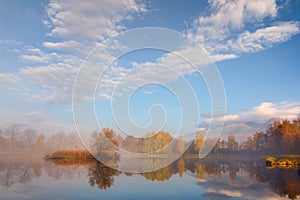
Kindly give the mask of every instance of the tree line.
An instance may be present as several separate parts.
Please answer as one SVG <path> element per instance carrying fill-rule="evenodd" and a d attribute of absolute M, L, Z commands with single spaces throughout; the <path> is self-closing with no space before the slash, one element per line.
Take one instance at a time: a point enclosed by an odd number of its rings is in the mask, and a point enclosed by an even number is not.
<path fill-rule="evenodd" d="M 241 144 L 240 151 L 253 152 L 265 154 L 265 153 L 282 154 L 300 154 L 300 117 L 292 121 L 286 119 L 282 121 L 280 120 L 276 120 L 268 127 L 266 131 L 262 132 L 257 132 L 252 135 L 252 137 L 248 137 L 247 141 Z"/>
<path fill-rule="evenodd" d="M 234 133 L 229 135 L 226 140 L 218 138 L 205 138 L 204 133 L 196 134 L 194 141 L 187 141 L 181 136 L 175 138 L 167 131 L 151 132 L 140 138 L 129 136 L 124 138 L 119 135 L 112 129 L 108 128 L 104 128 L 99 131 L 95 131 L 91 133 L 90 144 L 90 149 L 94 155 L 113 157 L 115 156 L 114 152 L 119 148 L 134 153 L 153 153 L 157 152 L 160 154 L 180 154 L 185 153 L 185 155 L 193 154 L 197 154 L 203 146 L 205 142 L 216 142 L 210 154 L 243 153 L 274 154 L 299 154 L 300 152 L 300 137 L 300 117 L 292 121 L 288 120 L 276 120 L 263 132 L 256 132 L 244 142 L 238 143 L 235 138 Z M 47 137 L 43 134 L 39 134 L 34 129 L 28 128 L 23 130 L 17 125 L 13 124 L 4 129 L 0 129 L 0 148 L 1 152 L 16 152 L 21 151 L 52 152 L 59 150 L 76 150 L 83 149 L 82 144 L 76 132 L 72 132 L 67 134 L 63 132 L 58 132 Z"/>
<path fill-rule="evenodd" d="M 23 129 L 18 124 L 12 124 L 7 127 L 0 129 L 0 152 L 5 153 L 24 153 L 33 152 L 44 155 L 47 152 L 51 152 L 59 150 L 68 149 L 81 149 L 83 148 L 80 140 L 76 132 L 64 133 L 66 132 L 58 132 L 49 136 L 44 135 L 46 134 L 38 133 L 35 129 L 29 128 Z"/>
<path fill-rule="evenodd" d="M 265 154 L 300 154 L 300 117 L 292 121 L 286 119 L 284 120 L 276 120 L 263 132 L 256 132 L 245 141 L 239 143 L 236 139 L 233 133 L 228 135 L 227 139 L 215 138 L 205 138 L 204 133 L 196 134 L 194 141 L 185 141 L 183 137 L 174 138 L 169 132 L 165 131 L 153 132 L 146 134 L 146 136 L 141 138 L 137 138 L 130 136 L 123 138 L 115 133 L 113 129 L 106 128 L 97 133 L 103 133 L 97 135 L 95 131 L 93 135 L 93 141 L 99 141 L 95 143 L 103 147 L 104 144 L 100 144 L 101 138 L 99 135 L 106 136 L 114 144 L 116 148 L 121 148 L 131 152 L 145 153 L 154 152 L 161 149 L 160 154 L 166 153 L 171 154 L 185 153 L 185 155 L 198 154 L 199 151 L 203 146 L 205 142 L 216 142 L 210 154 L 235 154 L 242 153 Z"/>

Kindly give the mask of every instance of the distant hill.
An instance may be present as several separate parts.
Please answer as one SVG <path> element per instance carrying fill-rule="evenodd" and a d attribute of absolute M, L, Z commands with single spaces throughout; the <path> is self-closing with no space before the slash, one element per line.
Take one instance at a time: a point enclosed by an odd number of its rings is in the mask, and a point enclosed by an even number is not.
<path fill-rule="evenodd" d="M 253 133 L 257 132 L 261 132 L 266 130 L 274 121 L 279 119 L 280 120 L 279 118 L 273 118 L 266 121 L 267 122 L 260 123 L 249 121 L 250 122 L 239 123 L 235 123 L 225 124 L 221 135 L 221 139 L 223 140 L 227 140 L 228 135 L 232 134 L 235 135 L 237 141 L 239 142 L 247 140 L 247 138 L 253 135 Z"/>

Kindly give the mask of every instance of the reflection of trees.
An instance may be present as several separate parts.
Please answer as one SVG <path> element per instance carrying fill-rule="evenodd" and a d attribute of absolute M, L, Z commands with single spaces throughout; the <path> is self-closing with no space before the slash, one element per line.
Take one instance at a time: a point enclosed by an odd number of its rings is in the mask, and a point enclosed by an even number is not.
<path fill-rule="evenodd" d="M 263 162 L 254 162 L 244 168 L 245 170 L 249 172 L 249 176 L 255 178 L 257 182 L 269 183 L 270 186 L 272 190 L 282 197 L 287 197 L 290 199 L 296 199 L 300 194 L 300 176 L 298 172 L 298 170 L 292 169 L 282 169 L 280 168 L 268 169 L 265 167 Z"/>
<path fill-rule="evenodd" d="M 106 166 L 103 164 L 99 162 L 96 162 L 95 165 L 93 165 L 89 166 L 87 175 L 89 179 L 89 184 L 94 187 L 95 186 L 97 185 L 98 188 L 102 190 L 104 190 L 110 188 L 114 183 L 114 177 L 119 175 L 121 172 L 119 171 Z"/>
<path fill-rule="evenodd" d="M 31 181 L 35 176 L 37 176 L 39 171 L 41 171 L 42 167 L 42 165 L 38 163 L 40 162 L 34 161 L 19 162 L 7 161 L 1 161 L 0 164 L 0 181 L 1 185 L 8 188 L 14 184 L 19 183 L 27 183 Z"/>
<path fill-rule="evenodd" d="M 185 166 L 185 162 L 181 157 L 177 162 L 177 166 L 178 172 L 180 177 L 182 177 L 186 169 Z"/>
<path fill-rule="evenodd" d="M 283 197 L 294 199 L 300 195 L 300 178 L 299 171 L 294 169 L 280 169 L 282 168 L 267 169 L 262 160 L 254 160 L 218 159 L 210 158 L 199 160 L 201 159 L 194 159 L 180 158 L 175 162 L 168 166 L 153 172 L 141 173 L 140 175 L 144 177 L 146 180 L 155 181 L 169 181 L 172 176 L 178 173 L 181 178 L 187 171 L 193 172 L 194 176 L 200 179 L 209 179 L 209 177 L 214 176 L 221 177 L 225 175 L 225 181 L 231 179 L 235 183 L 240 181 L 238 177 L 241 170 L 248 173 L 250 179 L 262 183 L 267 183 L 274 192 Z M 76 179 L 83 176 L 87 176 L 89 184 L 102 190 L 108 189 L 114 184 L 115 180 L 121 173 L 120 171 L 110 168 L 99 162 L 91 161 L 89 162 L 85 161 L 59 161 L 53 162 L 31 161 L 0 161 L 0 184 L 3 186 L 8 188 L 17 183 L 28 183 L 36 177 L 40 177 L 43 173 L 54 179 Z M 123 174 L 127 176 L 136 176 L 136 174 L 128 173 Z"/>
<path fill-rule="evenodd" d="M 198 179 L 203 180 L 205 179 L 205 173 L 206 175 L 205 171 L 205 167 L 203 163 L 204 162 L 197 162 L 196 164 L 195 162 L 194 168 L 195 166 L 195 171 Z"/>
<path fill-rule="evenodd" d="M 84 175 L 86 167 L 82 164 L 84 163 L 76 163 L 70 162 L 72 163 L 60 162 L 53 163 L 51 162 L 45 162 L 43 166 L 45 171 L 48 176 L 53 178 L 57 180 L 63 179 L 73 179 L 80 176 Z"/>
<path fill-rule="evenodd" d="M 283 197 L 287 197 L 291 199 L 296 199 L 300 194 L 300 186 L 299 188 L 300 182 L 300 178 L 297 170 L 292 170 L 280 169 L 276 168 L 278 169 L 273 169 L 269 172 L 267 180 L 266 180 L 270 185 L 273 191 L 274 191 Z"/>
<path fill-rule="evenodd" d="M 171 165 L 167 166 L 161 169 L 151 172 L 142 173 L 142 177 L 143 175 L 147 180 L 156 181 L 168 181 L 170 179 L 172 175 L 170 166 Z"/>

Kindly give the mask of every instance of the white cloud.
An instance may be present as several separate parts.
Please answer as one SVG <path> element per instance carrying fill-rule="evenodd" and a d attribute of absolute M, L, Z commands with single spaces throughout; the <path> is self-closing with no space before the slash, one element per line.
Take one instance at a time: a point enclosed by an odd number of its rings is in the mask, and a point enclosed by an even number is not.
<path fill-rule="evenodd" d="M 54 64 L 38 67 L 32 68 L 34 67 L 28 67 L 21 70 L 20 73 L 24 80 L 24 85 L 25 95 L 29 96 L 31 100 L 36 101 L 56 102 L 61 103 L 70 103 L 71 99 L 73 83 L 78 69 L 70 65 L 62 63 Z"/>
<path fill-rule="evenodd" d="M 108 48 L 119 48 L 118 44 L 107 46 L 103 43 L 96 42 L 106 37 L 115 35 L 126 28 L 121 25 L 121 21 L 131 19 L 133 14 L 139 14 L 147 11 L 144 4 L 135 2 L 134 0 L 125 0 L 121 1 L 117 0 L 91 1 L 86 1 L 54 0 L 49 2 L 46 11 L 48 18 L 45 22 L 51 29 L 49 35 L 55 38 L 55 42 L 47 41 L 42 44 L 51 52 L 47 53 L 36 47 L 27 46 L 23 49 L 24 53 L 19 57 L 24 61 L 28 61 L 35 64 L 40 62 L 40 66 L 23 68 L 19 73 L 20 80 L 23 80 L 21 91 L 29 100 L 34 101 L 65 103 L 70 103 L 73 89 L 73 84 L 80 65 L 86 55 L 95 47 Z M 95 84 L 101 71 L 99 68 L 91 67 L 89 74 L 90 77 L 80 83 L 82 85 L 81 92 L 83 96 L 77 97 L 83 99 L 87 99 L 91 98 L 85 95 L 87 91 L 94 90 Z M 114 83 L 122 73 L 118 74 L 118 70 L 105 79 L 104 88 L 100 95 L 107 97 L 109 92 L 108 87 L 112 87 Z M 103 61 L 112 60 L 111 56 L 101 55 L 95 60 L 105 62 Z"/>
<path fill-rule="evenodd" d="M 17 76 L 10 73 L 0 73 L 0 89 L 13 89 L 22 81 L 20 77 Z"/>
<path fill-rule="evenodd" d="M 43 46 L 54 51 L 60 51 L 64 53 L 64 56 L 68 55 L 66 53 L 79 56 L 80 57 L 84 57 L 92 50 L 94 49 L 97 44 L 93 42 L 87 41 L 89 42 L 84 42 L 82 41 L 80 42 L 72 40 L 66 40 L 68 41 L 56 42 L 43 42 Z M 61 54 L 62 56 L 62 53 Z"/>
<path fill-rule="evenodd" d="M 43 52 L 41 49 L 35 47 L 29 46 L 28 46 L 24 48 L 24 54 L 20 55 L 20 57 L 22 60 L 29 61 L 35 63 L 48 63 L 52 62 L 56 59 L 58 59 L 62 57 L 58 54 L 54 52 L 48 53 Z"/>
<path fill-rule="evenodd" d="M 284 42 L 288 40 L 294 35 L 299 33 L 300 32 L 299 23 L 297 22 L 281 22 L 276 25 L 256 30 L 255 32 L 251 33 L 248 31 L 243 32 L 242 34 L 238 35 L 238 38 L 234 40 L 229 40 L 227 43 L 227 47 L 231 49 L 232 51 L 240 53 L 240 52 L 244 52 L 246 53 L 259 51 L 273 46 L 274 44 Z"/>
<path fill-rule="evenodd" d="M 52 0 L 48 5 L 46 11 L 49 19 L 44 23 L 52 28 L 50 35 L 65 38 L 70 37 L 93 40 L 101 40 L 106 37 L 116 35 L 117 33 L 125 28 L 120 22 L 124 20 L 132 18 L 132 14 L 144 12 L 147 10 L 144 4 L 139 4 L 132 0 L 106 0 L 98 1 L 62 0 L 56 1 Z"/>
<path fill-rule="evenodd" d="M 23 43 L 13 40 L 0 40 L 0 45 L 5 44 L 14 45 L 18 46 L 16 45 L 20 45 Z"/>
<path fill-rule="evenodd" d="M 261 22 L 266 16 L 275 17 L 277 14 L 277 9 L 275 0 L 252 0 L 254 1 L 243 0 L 229 1 L 211 0 L 209 1 L 211 13 L 209 16 L 201 16 L 194 20 L 192 29 L 187 31 L 194 36 L 200 36 L 195 38 L 200 42 L 209 39 L 215 39 L 219 40 L 229 35 L 231 29 L 235 30 L 239 30 L 244 27 L 246 23 L 253 22 Z"/>
<path fill-rule="evenodd" d="M 69 41 L 57 42 L 44 42 L 43 45 L 44 46 L 51 49 L 66 49 L 73 48 L 75 46 L 82 46 L 82 44 L 78 42 L 70 40 Z"/>
<path fill-rule="evenodd" d="M 215 62 L 227 60 L 232 59 L 234 59 L 238 57 L 238 55 L 232 53 L 230 54 L 213 54 L 210 56 L 213 61 Z"/>
<path fill-rule="evenodd" d="M 41 67 L 28 67 L 21 70 L 19 80 L 23 79 L 25 88 L 23 93 L 36 101 L 69 102 L 75 76 L 82 59 L 82 55 L 86 55 L 94 46 L 107 48 L 106 44 L 97 43 L 100 39 L 117 34 L 126 29 L 121 25 L 124 20 L 130 19 L 134 15 L 147 11 L 146 6 L 131 0 L 79 1 L 59 0 L 50 2 L 46 9 L 48 20 L 44 22 L 51 28 L 50 36 L 57 36 L 54 42 L 44 42 L 43 46 L 54 52 L 46 53 L 38 48 L 27 46 L 24 54 L 20 56 L 21 59 L 35 63 L 43 63 Z M 187 30 L 188 35 L 203 45 L 210 52 L 212 61 L 219 61 L 237 58 L 240 53 L 258 51 L 270 47 L 276 43 L 286 41 L 293 35 L 299 33 L 299 22 L 282 22 L 270 27 L 262 28 L 253 32 L 243 31 L 247 23 L 261 22 L 267 17 L 274 17 L 278 14 L 275 0 L 255 0 L 251 1 L 243 0 L 232 1 L 222 0 L 209 0 L 211 15 L 200 17 L 194 20 L 192 29 Z M 177 54 L 184 58 L 188 57 L 190 62 L 196 65 L 201 65 L 210 61 L 194 47 L 188 47 L 183 49 L 166 54 L 152 63 L 148 62 L 136 64 L 136 73 L 127 73 L 130 71 L 120 67 L 115 67 L 103 77 L 102 85 L 99 95 L 105 98 L 111 98 L 111 92 L 114 85 L 124 83 L 121 77 L 126 77 L 126 83 L 123 91 L 127 91 L 151 80 L 163 83 L 167 83 L 184 74 L 190 74 L 196 70 L 181 58 L 173 56 Z M 89 81 L 82 82 L 83 87 L 88 91 L 98 79 L 100 69 L 91 69 Z M 97 60 L 114 60 L 111 56 L 101 54 Z M 231 37 L 233 31 L 242 31 L 235 39 Z M 56 49 L 65 53 L 55 53 Z M 169 67 L 156 67 L 160 65 Z M 60 41 L 56 39 L 67 39 Z"/>
<path fill-rule="evenodd" d="M 237 58 L 242 53 L 257 52 L 271 47 L 275 44 L 286 41 L 294 35 L 299 33 L 299 22 L 277 22 L 269 27 L 263 26 L 263 20 L 267 18 L 275 18 L 278 13 L 278 7 L 275 0 L 255 0 L 251 1 L 245 0 L 238 0 L 234 1 L 224 0 L 209 0 L 210 15 L 206 16 L 200 16 L 194 20 L 191 28 L 186 31 L 187 35 L 201 44 L 211 54 L 213 61 L 219 61 Z M 251 24 L 252 27 L 261 27 L 259 29 L 249 31 L 247 25 Z"/>
<path fill-rule="evenodd" d="M 224 117 L 225 122 L 231 123 L 235 123 L 252 122 L 263 123 L 271 119 L 278 118 L 283 119 L 287 119 L 292 120 L 298 117 L 300 113 L 300 102 L 296 102 L 284 101 L 282 102 L 277 104 L 269 102 L 264 102 L 257 106 L 237 112 L 233 114 L 229 114 Z M 206 118 L 204 121 L 205 123 L 209 123 L 211 120 L 209 115 L 204 115 L 202 116 Z M 223 119 L 224 118 L 218 118 L 216 119 L 222 121 Z"/>
<path fill-rule="evenodd" d="M 24 123 L 33 123 L 45 121 L 49 119 L 49 116 L 44 114 L 41 114 L 41 113 L 37 111 L 34 111 L 32 112 L 25 113 L 21 118 L 21 121 Z"/>

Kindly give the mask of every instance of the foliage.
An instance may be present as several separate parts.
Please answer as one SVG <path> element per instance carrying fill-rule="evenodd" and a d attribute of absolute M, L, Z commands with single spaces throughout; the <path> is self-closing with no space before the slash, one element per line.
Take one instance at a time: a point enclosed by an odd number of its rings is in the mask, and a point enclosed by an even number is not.
<path fill-rule="evenodd" d="M 145 138 L 144 137 L 143 147 L 145 152 L 151 152 L 160 151 L 160 152 L 165 150 L 168 148 L 169 150 L 168 146 L 173 139 L 172 135 L 169 132 L 165 131 L 160 131 L 156 133 L 154 132 L 147 134 Z M 169 153 L 171 152 L 167 152 L 165 153 Z"/>
<path fill-rule="evenodd" d="M 185 142 L 182 136 L 181 135 L 178 139 L 177 146 L 178 151 L 181 153 L 183 153 L 185 150 Z"/>
<path fill-rule="evenodd" d="M 100 131 L 95 131 L 92 133 L 91 140 L 91 150 L 93 154 L 94 155 L 98 158 L 114 158 L 119 156 L 116 154 L 116 150 L 117 150 L 119 145 L 118 140 L 118 138 L 114 130 L 108 128 L 104 128 Z"/>
<path fill-rule="evenodd" d="M 56 160 L 54 159 L 71 160 L 94 160 L 94 157 L 88 151 L 84 150 L 59 150 L 61 151 L 57 151 L 51 154 L 46 155 L 45 158 L 45 159 Z"/>
<path fill-rule="evenodd" d="M 282 120 L 284 121 L 276 120 L 274 121 L 265 132 L 257 132 L 253 134 L 253 136 L 248 138 L 247 141 L 242 144 L 241 149 L 245 151 L 252 152 L 268 153 L 277 154 L 288 154 L 293 153 L 299 154 L 300 152 L 299 145 L 300 147 L 300 117 L 292 122 L 288 120 Z"/>

